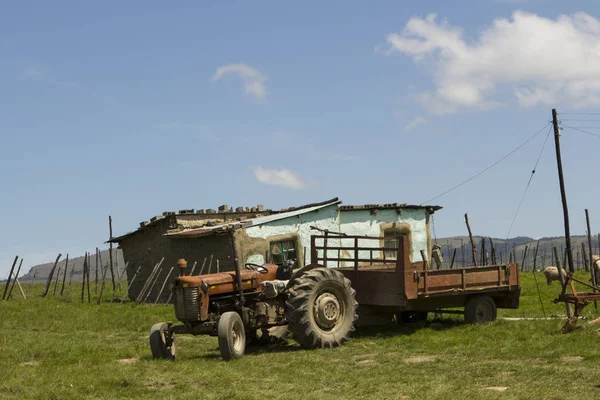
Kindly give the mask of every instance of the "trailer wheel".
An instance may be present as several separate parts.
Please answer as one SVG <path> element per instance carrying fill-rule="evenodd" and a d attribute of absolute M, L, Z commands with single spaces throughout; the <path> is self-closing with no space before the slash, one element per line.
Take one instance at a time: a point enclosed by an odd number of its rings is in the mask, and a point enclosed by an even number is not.
<path fill-rule="evenodd" d="M 238 359 L 244 356 L 246 344 L 246 335 L 244 326 L 241 318 L 237 312 L 227 312 L 222 314 L 219 320 L 217 329 L 219 349 L 224 360 L 228 361 L 232 359 Z"/>
<path fill-rule="evenodd" d="M 467 302 L 464 309 L 464 318 L 467 323 L 474 324 L 484 324 L 496 320 L 497 314 L 497 310 L 495 302 L 492 298 L 486 295 L 482 295 L 478 296 L 470 297 Z"/>
<path fill-rule="evenodd" d="M 428 316 L 428 312 L 424 311 L 405 311 L 396 313 L 396 321 L 403 324 L 410 323 L 414 323 L 424 321 L 426 321 Z"/>
<path fill-rule="evenodd" d="M 169 330 L 169 324 L 162 322 L 164 323 L 158 323 L 152 326 L 149 338 L 151 351 L 154 358 L 160 358 L 174 361 L 176 359 L 177 347 L 174 334 Z"/>
<path fill-rule="evenodd" d="M 295 278 L 293 284 L 288 291 L 288 298 L 286 302 L 286 317 L 295 340 L 306 348 L 330 348 L 337 347 L 348 340 L 350 332 L 354 330 L 354 322 L 357 318 L 356 309 L 358 305 L 355 299 L 355 290 L 351 288 L 351 283 L 339 272 L 325 268 L 317 268 L 308 271 Z"/>

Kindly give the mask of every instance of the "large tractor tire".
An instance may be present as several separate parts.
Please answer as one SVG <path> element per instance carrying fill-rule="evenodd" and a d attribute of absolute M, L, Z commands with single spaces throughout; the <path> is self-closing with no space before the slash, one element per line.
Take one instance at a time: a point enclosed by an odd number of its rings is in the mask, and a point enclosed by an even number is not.
<path fill-rule="evenodd" d="M 160 358 L 174 361 L 176 359 L 177 351 L 177 345 L 175 339 L 174 334 L 170 332 L 168 323 L 158 323 L 152 326 L 149 338 L 151 351 L 154 358 Z"/>
<path fill-rule="evenodd" d="M 355 299 L 355 290 L 351 288 L 351 283 L 339 272 L 325 268 L 317 268 L 308 271 L 295 278 L 293 284 L 289 289 L 286 304 L 286 317 L 291 331 L 295 340 L 306 348 L 331 348 L 339 346 L 348 340 L 350 332 L 354 331 L 354 322 L 357 318 L 356 309 L 358 305 Z"/>
<path fill-rule="evenodd" d="M 237 312 L 227 312 L 220 316 L 217 328 L 218 340 L 219 348 L 223 359 L 227 361 L 240 358 L 244 356 L 246 345 L 246 335 L 244 326 L 241 318 Z"/>
<path fill-rule="evenodd" d="M 496 320 L 497 314 L 497 308 L 494 299 L 486 295 L 479 295 L 468 298 L 464 310 L 464 316 L 465 322 L 472 324 L 485 324 Z"/>

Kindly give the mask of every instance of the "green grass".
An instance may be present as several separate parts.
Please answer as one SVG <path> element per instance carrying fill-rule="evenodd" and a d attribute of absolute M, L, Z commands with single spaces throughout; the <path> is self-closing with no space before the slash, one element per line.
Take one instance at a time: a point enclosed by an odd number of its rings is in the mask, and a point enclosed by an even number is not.
<path fill-rule="evenodd" d="M 38 297 L 42 286 L 23 286 L 32 298 L 0 302 L 0 399 L 103 399 L 126 398 L 187 399 L 211 398 L 218 399 L 401 399 L 587 399 L 600 398 L 600 338 L 597 327 L 580 322 L 582 329 L 567 335 L 558 333 L 565 319 L 522 321 L 499 320 L 486 326 L 464 325 L 459 317 L 445 319 L 432 326 L 432 318 L 423 328 L 389 325 L 358 330 L 349 342 L 339 349 L 305 351 L 293 342 L 284 347 L 251 348 L 243 359 L 230 362 L 220 360 L 216 338 L 201 336 L 178 336 L 179 357 L 176 362 L 151 359 L 148 343 L 149 329 L 154 323 L 174 319 L 172 307 L 105 303 L 101 305 L 78 303 L 77 285 L 71 300 Z M 531 273 L 522 275 L 522 307 L 517 310 L 500 310 L 499 317 L 541 317 L 542 313 Z M 559 291 L 558 284 L 548 287 L 538 274 L 546 314 L 564 314 L 564 306 L 550 303 Z M 594 316 L 594 307 L 589 305 L 584 314 L 589 318 Z M 502 393 L 488 387 L 508 387 Z M 136 359 L 132 364 L 120 363 L 125 359 Z"/>

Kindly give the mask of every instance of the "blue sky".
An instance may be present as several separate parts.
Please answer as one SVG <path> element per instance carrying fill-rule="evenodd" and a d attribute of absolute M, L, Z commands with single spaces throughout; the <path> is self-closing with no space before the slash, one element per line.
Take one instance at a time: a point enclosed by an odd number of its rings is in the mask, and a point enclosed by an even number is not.
<path fill-rule="evenodd" d="M 593 1 L 477 1 L 363 2 L 177 2 L 2 2 L 0 13 L 0 179 L 4 228 L 0 233 L 0 277 L 5 277 L 15 254 L 24 257 L 26 267 L 53 259 L 58 252 L 77 255 L 101 245 L 108 237 L 107 217 L 112 214 L 116 235 L 136 228 L 139 222 L 168 210 L 264 204 L 274 209 L 339 197 L 347 204 L 402 202 L 419 204 L 487 167 L 549 123 L 551 107 L 567 112 L 600 112 L 600 21 L 600 4 Z M 434 218 L 437 236 L 466 234 L 462 215 L 468 211 L 474 232 L 504 238 L 548 130 L 541 134 L 501 164 L 466 185 L 434 201 L 445 207 Z M 589 207 L 594 231 L 600 230 L 600 208 L 594 208 L 600 188 L 593 184 L 599 138 L 565 127 L 562 144 L 573 233 L 584 234 L 584 208 Z M 562 234 L 562 218 L 552 141 L 549 141 L 511 235 L 549 236 Z M 580 121 L 593 115 L 576 114 L 566 125 L 599 130 L 600 121 Z"/>

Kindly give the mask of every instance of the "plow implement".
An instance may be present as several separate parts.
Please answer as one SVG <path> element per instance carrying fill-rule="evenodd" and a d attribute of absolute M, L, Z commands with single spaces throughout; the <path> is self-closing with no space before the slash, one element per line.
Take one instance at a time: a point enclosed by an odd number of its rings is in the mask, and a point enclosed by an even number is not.
<path fill-rule="evenodd" d="M 574 307 L 574 311 L 573 316 L 569 317 L 567 321 L 561 330 L 562 333 L 571 333 L 575 328 L 581 312 L 585 306 L 592 302 L 600 300 L 600 287 L 592 285 L 574 278 L 571 274 L 568 274 L 563 284 L 561 293 L 559 295 L 554 301 L 554 303 L 563 302 L 567 304 L 572 304 Z M 592 290 L 592 292 L 578 292 L 575 288 L 574 281 Z M 570 293 L 567 292 L 567 288 L 570 288 Z M 600 321 L 596 320 L 592 322 L 600 322 Z"/>

